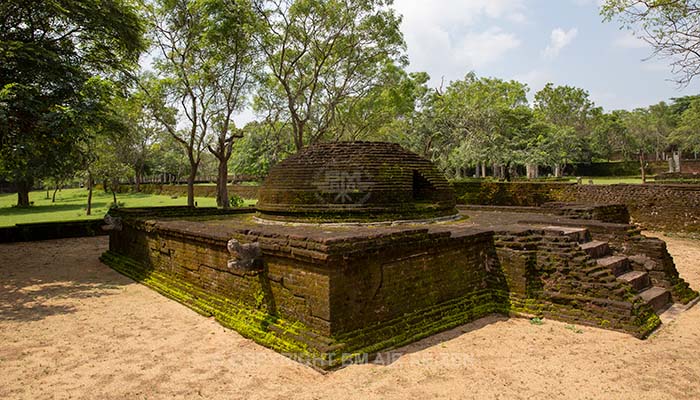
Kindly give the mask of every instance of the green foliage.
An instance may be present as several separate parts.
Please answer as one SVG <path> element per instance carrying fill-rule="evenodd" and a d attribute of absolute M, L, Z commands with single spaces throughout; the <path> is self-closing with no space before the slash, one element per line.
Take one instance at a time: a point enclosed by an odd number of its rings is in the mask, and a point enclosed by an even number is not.
<path fill-rule="evenodd" d="M 584 333 L 583 330 L 580 329 L 573 325 L 566 325 L 565 328 L 566 329 L 571 331 L 577 334 L 581 334 Z"/>
<path fill-rule="evenodd" d="M 543 143 L 555 169 L 555 175 L 561 176 L 561 165 L 570 162 L 591 161 L 592 157 L 589 136 L 593 128 L 596 117 L 602 113 L 601 109 L 595 107 L 588 94 L 585 90 L 569 86 L 558 86 L 548 83 L 545 87 L 535 94 L 534 108 L 536 117 L 541 121 L 549 125 L 549 136 Z"/>
<path fill-rule="evenodd" d="M 149 109 L 155 119 L 160 122 L 176 143 L 182 147 L 189 163 L 189 185 L 193 185 L 201 162 L 203 150 L 208 149 L 219 161 L 219 183 L 222 194 L 226 189 L 228 159 L 231 158 L 233 142 L 242 135 L 235 127 L 232 117 L 246 105 L 247 96 L 254 82 L 257 52 L 252 39 L 256 26 L 250 3 L 243 0 L 223 1 L 219 0 L 181 1 L 159 0 L 148 4 L 147 14 L 152 27 L 151 36 L 160 54 L 155 60 L 156 76 L 144 75 L 141 80 L 141 85 L 147 95 Z M 225 196 L 220 201 L 220 206 L 227 207 L 227 200 Z M 189 195 L 188 202 L 193 206 L 193 196 Z"/>
<path fill-rule="evenodd" d="M 340 117 L 360 122 L 353 115 L 368 105 L 360 103 L 383 97 L 375 89 L 382 85 L 383 72 L 388 64 L 405 64 L 403 38 L 399 28 L 400 20 L 387 0 L 283 0 L 279 1 L 255 0 L 253 4 L 261 27 L 255 41 L 263 54 L 268 73 L 264 78 L 256 102 L 257 109 L 275 116 L 275 120 L 290 124 L 295 148 L 300 149 L 307 144 L 323 140 L 335 130 Z"/>
<path fill-rule="evenodd" d="M 700 99 L 694 99 L 689 103 L 688 107 L 681 115 L 677 128 L 670 136 L 669 141 L 677 145 L 682 149 L 696 152 L 700 151 Z"/>
<path fill-rule="evenodd" d="M 259 122 L 249 122 L 242 130 L 244 136 L 234 144 L 231 168 L 237 173 L 261 177 L 267 176 L 268 169 L 295 151 L 290 127 L 282 122 L 269 121 Z"/>
<path fill-rule="evenodd" d="M 236 208 L 243 207 L 245 203 L 245 200 L 236 194 L 231 194 L 229 197 L 229 203 L 232 208 Z"/>
<path fill-rule="evenodd" d="M 654 47 L 654 55 L 670 60 L 670 65 L 676 76 L 676 81 L 681 85 L 688 85 L 700 72 L 700 42 L 697 29 L 700 24 L 700 4 L 694 0 L 607 0 L 602 4 L 601 13 L 607 21 L 618 20 L 623 28 L 633 31 L 636 36 L 642 38 Z"/>
<path fill-rule="evenodd" d="M 13 207 L 16 197 L 9 194 L 0 194 L 0 226 L 10 226 L 20 223 L 26 223 L 77 220 L 100 218 L 108 211 L 110 205 L 113 201 L 113 196 L 101 190 L 93 192 L 93 208 L 91 216 L 86 215 L 85 211 L 88 193 L 87 189 L 73 188 L 75 189 L 63 189 L 57 194 L 55 203 L 45 197 L 45 191 L 33 191 L 29 193 L 29 198 L 33 206 L 28 208 L 21 208 Z M 167 195 L 159 195 L 140 193 L 121 193 L 118 200 L 125 207 L 147 207 L 170 206 L 186 206 L 186 200 L 182 198 L 173 199 Z M 199 207 L 214 207 L 216 204 L 214 198 L 204 197 L 197 197 Z"/>
<path fill-rule="evenodd" d="M 413 143 L 412 148 L 436 161 L 444 170 L 457 171 L 476 163 L 494 162 L 504 164 L 511 162 L 517 151 L 517 145 L 526 146 L 525 140 L 518 143 L 518 138 L 529 129 L 532 114 L 527 106 L 527 85 L 514 81 L 505 81 L 493 78 L 479 78 L 474 73 L 470 73 L 462 80 L 451 82 L 444 92 L 424 96 L 424 106 L 414 123 L 412 134 L 417 136 L 418 141 Z"/>
<path fill-rule="evenodd" d="M 64 0 L 33 2 L 11 0 L 0 3 L 0 15 L 5 16 L 0 22 L 0 162 L 0 172 L 15 182 L 20 188 L 19 202 L 24 204 L 28 190 L 36 180 L 57 174 L 67 174 L 82 164 L 82 155 L 78 148 L 103 121 L 105 113 L 105 101 L 114 94 L 115 88 L 101 83 L 105 79 L 96 79 L 97 74 L 114 78 L 134 67 L 144 46 L 142 38 L 144 27 L 134 6 L 129 2 L 121 0 L 97 1 L 78 1 Z"/>

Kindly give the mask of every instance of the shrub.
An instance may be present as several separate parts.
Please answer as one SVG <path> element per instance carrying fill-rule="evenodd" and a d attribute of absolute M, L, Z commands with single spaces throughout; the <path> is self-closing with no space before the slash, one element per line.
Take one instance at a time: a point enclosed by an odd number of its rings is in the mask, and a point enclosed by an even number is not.
<path fill-rule="evenodd" d="M 244 205 L 244 201 L 241 197 L 236 194 L 231 194 L 229 200 L 230 206 L 234 208 L 238 208 L 243 206 Z"/>

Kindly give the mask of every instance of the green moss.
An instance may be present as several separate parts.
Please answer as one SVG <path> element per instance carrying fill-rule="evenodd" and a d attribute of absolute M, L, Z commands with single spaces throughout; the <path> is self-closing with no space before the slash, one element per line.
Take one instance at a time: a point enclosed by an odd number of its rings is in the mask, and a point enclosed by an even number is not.
<path fill-rule="evenodd" d="M 442 331 L 447 330 L 485 316 L 496 313 L 508 315 L 509 305 L 506 298 L 496 295 L 488 289 L 413 312 L 397 318 L 319 341 L 321 335 L 302 323 L 289 321 L 262 310 L 264 293 L 260 292 L 255 299 L 258 309 L 202 290 L 195 286 L 159 271 L 145 269 L 137 262 L 127 257 L 108 251 L 100 258 L 103 262 L 119 272 L 157 291 L 167 297 L 182 303 L 205 316 L 214 316 L 219 323 L 262 345 L 320 368 L 332 368 L 363 356 L 402 346 Z"/>
<path fill-rule="evenodd" d="M 311 328 L 305 326 L 299 322 L 290 322 L 261 310 L 254 309 L 228 299 L 202 290 L 188 283 L 158 271 L 144 269 L 140 264 L 129 258 L 109 251 L 102 255 L 101 261 L 123 274 L 157 291 L 163 295 L 186 305 L 204 316 L 213 316 L 222 325 L 235 330 L 245 337 L 284 354 L 293 354 L 301 359 L 308 359 L 316 364 L 316 360 L 322 360 L 324 355 L 310 347 L 303 337 L 305 333 L 315 334 Z"/>
<path fill-rule="evenodd" d="M 687 304 L 691 301 L 699 296 L 698 292 L 690 288 L 687 282 L 680 278 L 679 277 L 677 282 L 671 289 L 674 299 L 675 300 L 683 304 Z"/>
<path fill-rule="evenodd" d="M 641 300 L 637 300 L 633 307 L 633 312 L 634 318 L 632 323 L 637 329 L 635 335 L 641 338 L 645 338 L 652 332 L 661 325 L 661 321 L 659 317 L 652 309 L 649 305 L 644 304 Z"/>

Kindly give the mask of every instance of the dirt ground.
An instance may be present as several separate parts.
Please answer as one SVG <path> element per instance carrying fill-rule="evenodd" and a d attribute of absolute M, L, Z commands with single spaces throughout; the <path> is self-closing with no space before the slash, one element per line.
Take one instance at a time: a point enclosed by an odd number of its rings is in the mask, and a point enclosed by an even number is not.
<path fill-rule="evenodd" d="M 625 334 L 545 320 L 543 325 L 533 325 L 527 319 L 488 317 L 380 356 L 380 362 L 347 367 L 325 375 L 273 352 L 116 273 L 96 260 L 107 247 L 106 238 L 90 238 L 0 245 L 0 399 L 118 399 L 191 398 L 302 399 L 510 398 L 623 399 L 700 398 L 700 305 L 689 309 L 644 342 Z M 666 238 L 680 272 L 695 288 L 700 288 L 700 241 Z"/>

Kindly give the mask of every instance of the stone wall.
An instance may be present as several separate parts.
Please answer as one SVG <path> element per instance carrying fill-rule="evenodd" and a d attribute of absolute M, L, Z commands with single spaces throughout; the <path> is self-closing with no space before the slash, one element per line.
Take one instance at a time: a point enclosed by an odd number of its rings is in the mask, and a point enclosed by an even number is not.
<path fill-rule="evenodd" d="M 400 242 L 389 248 L 377 248 L 346 264 L 332 275 L 333 292 L 330 301 L 334 310 L 332 322 L 335 333 L 347 333 L 375 324 L 395 319 L 419 310 L 428 311 L 437 305 L 448 303 L 467 296 L 479 300 L 464 308 L 463 312 L 481 315 L 495 311 L 494 305 L 505 305 L 505 298 L 495 298 L 492 292 L 496 289 L 505 289 L 505 279 L 499 269 L 491 232 L 470 233 L 460 237 L 443 234 L 426 235 L 417 242 L 411 241 Z"/>
<path fill-rule="evenodd" d="M 615 185 L 581 185 L 565 183 L 497 182 L 456 182 L 454 185 L 458 203 L 463 204 L 495 205 L 500 206 L 538 206 L 550 202 L 571 202 L 587 204 L 623 204 L 627 206 L 632 220 L 647 229 L 675 232 L 700 233 L 700 185 L 662 185 L 658 184 L 632 185 L 621 184 Z"/>
<path fill-rule="evenodd" d="M 328 299 L 323 297 L 328 293 L 329 273 L 311 263 L 304 263 L 294 260 L 283 260 L 278 256 L 267 256 L 265 275 L 246 273 L 228 267 L 227 262 L 231 257 L 227 249 L 227 239 L 204 235 L 196 235 L 183 231 L 163 227 L 149 228 L 141 222 L 125 224 L 122 231 L 111 236 L 110 251 L 144 263 L 144 268 L 164 273 L 177 281 L 185 282 L 209 293 L 281 318 L 290 318 L 301 322 L 321 334 L 330 335 L 330 328 Z"/>
<path fill-rule="evenodd" d="M 19 224 L 8 227 L 0 227 L 0 243 L 47 240 L 104 235 L 107 234 L 100 228 L 105 222 L 101 219 L 93 219 L 91 220 L 85 220 Z"/>
<path fill-rule="evenodd" d="M 618 203 L 626 205 L 634 222 L 639 224 L 646 229 L 677 232 L 700 233 L 700 186 L 694 185 L 665 185 L 647 184 L 645 185 L 576 185 L 568 187 L 568 191 L 561 193 L 561 200 L 571 199 L 576 202 L 591 203 Z"/>
<path fill-rule="evenodd" d="M 612 272 L 601 267 L 581 249 L 576 239 L 556 232 L 537 229 L 497 232 L 495 239 L 499 258 L 508 281 L 511 312 L 628 332 L 638 337 L 645 337 L 661 323 L 653 310 L 639 299 L 635 299 L 628 286 L 616 280 Z"/>
<path fill-rule="evenodd" d="M 618 162 L 605 162 L 585 164 L 573 164 L 566 167 L 565 172 L 571 176 L 590 176 L 594 177 L 613 176 L 640 176 L 640 166 L 638 161 L 620 161 Z M 650 175 L 666 173 L 669 169 L 668 161 L 661 161 L 647 161 L 647 165 L 646 172 Z M 687 160 L 681 160 L 681 171 L 684 173 L 700 173 L 700 160 L 689 159 Z"/>
<path fill-rule="evenodd" d="M 106 264 L 131 277 L 266 346 L 321 368 L 333 368 L 356 354 L 370 354 L 397 347 L 493 313 L 543 317 L 622 331 L 645 338 L 660 322 L 650 305 L 642 300 L 629 284 L 618 280 L 610 268 L 599 264 L 580 246 L 591 238 L 610 241 L 616 252 L 627 252 L 635 267 L 648 271 L 653 284 L 670 289 L 676 301 L 685 302 L 697 295 L 680 279 L 662 241 L 643 237 L 629 224 L 595 221 L 593 208 L 567 208 L 565 221 L 578 228 L 547 227 L 540 213 L 522 213 L 535 220 L 532 224 L 503 226 L 485 230 L 457 223 L 420 226 L 355 226 L 351 227 L 273 226 L 256 223 L 247 209 L 229 211 L 172 207 L 113 211 L 113 216 L 121 219 L 121 230 L 110 231 L 110 250 L 101 257 Z M 257 244 L 261 251 L 259 269 L 242 270 L 229 263 L 234 256 L 226 246 L 230 238 L 246 244 Z"/>
<path fill-rule="evenodd" d="M 505 278 L 499 267 L 491 232 L 465 228 L 458 232 L 427 229 L 367 228 L 367 234 L 357 235 L 350 230 L 339 237 L 321 240 L 300 232 L 299 228 L 291 233 L 277 227 L 250 229 L 246 227 L 224 233 L 184 220 L 153 219 L 156 215 L 124 210 L 114 213 L 122 218 L 123 230 L 111 232 L 110 250 L 102 259 L 117 270 L 206 315 L 213 315 L 222 323 L 273 349 L 310 358 L 313 365 L 323 368 L 337 366 L 338 357 L 349 354 L 371 354 L 383 349 L 399 346 L 495 312 L 508 313 Z M 258 242 L 263 252 L 264 269 L 258 273 L 238 271 L 227 266 L 230 255 L 225 244 L 231 236 L 245 243 Z"/>

